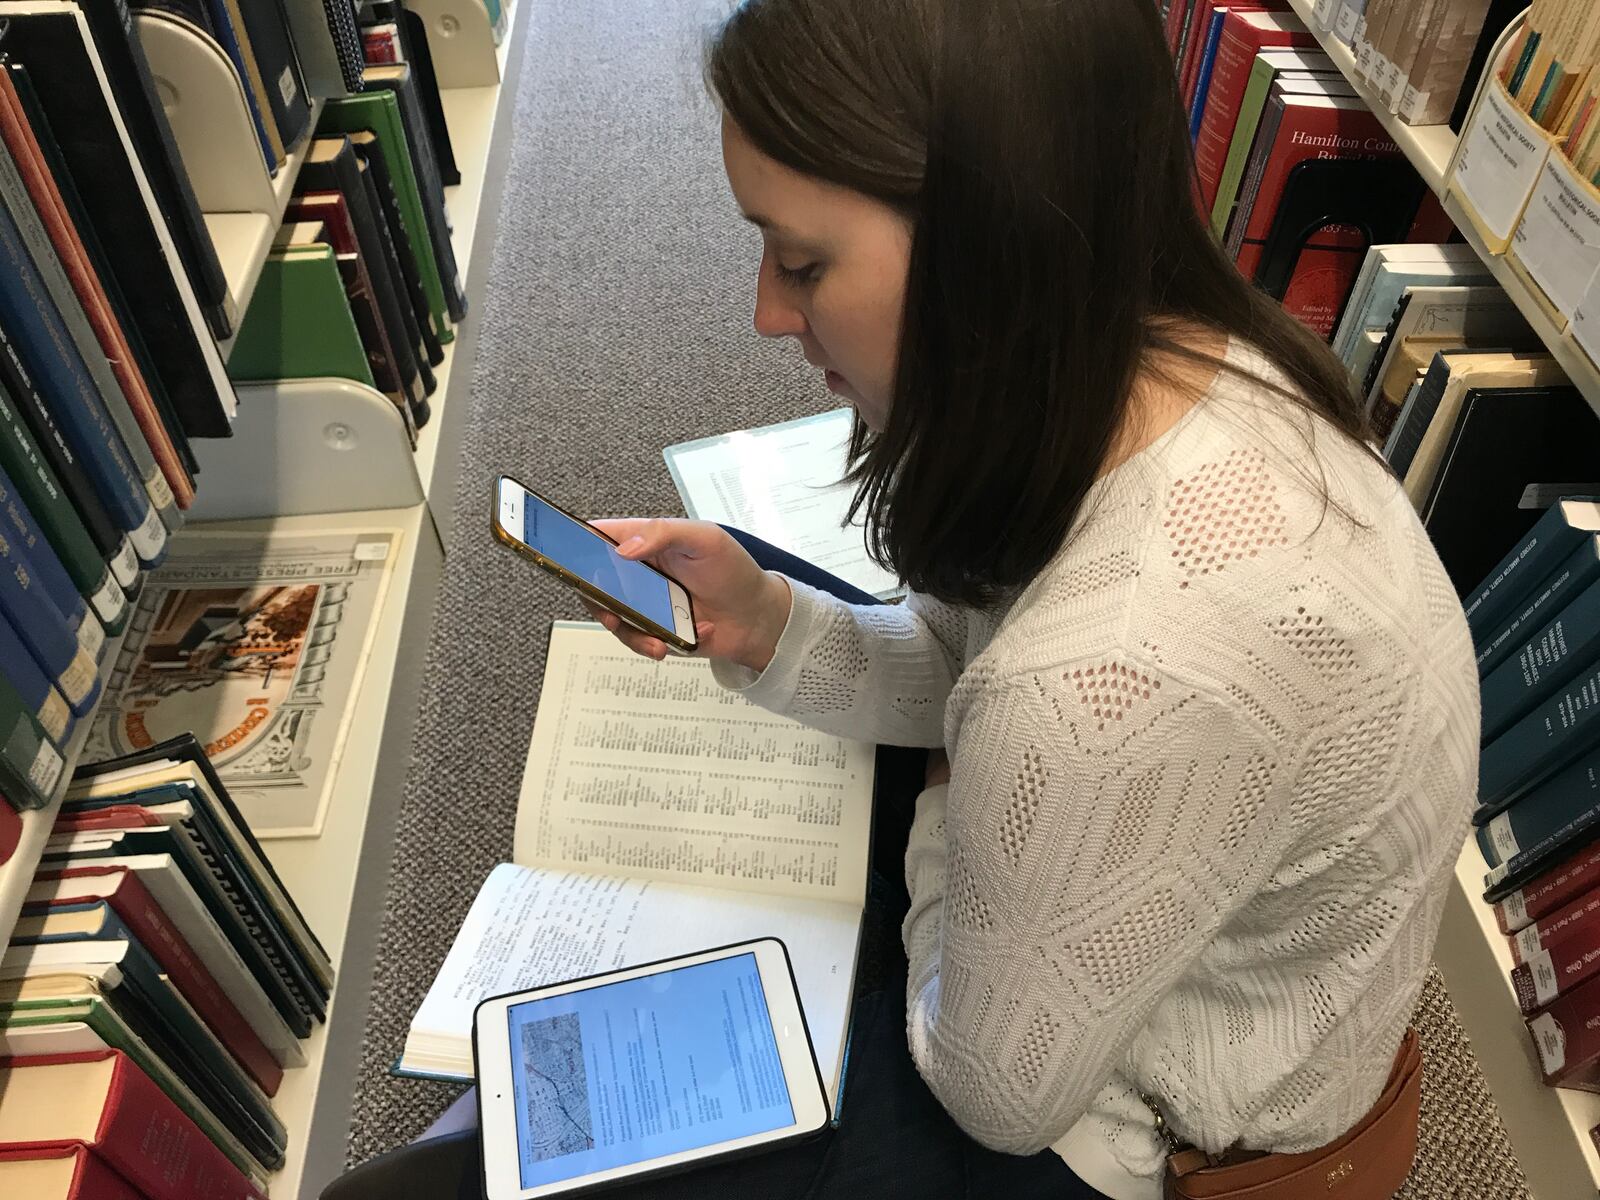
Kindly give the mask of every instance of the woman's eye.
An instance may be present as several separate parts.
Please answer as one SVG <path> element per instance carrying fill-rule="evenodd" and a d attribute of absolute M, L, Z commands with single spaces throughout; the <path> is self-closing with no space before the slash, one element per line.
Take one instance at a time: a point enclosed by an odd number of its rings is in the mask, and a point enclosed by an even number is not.
<path fill-rule="evenodd" d="M 774 260 L 775 269 L 780 280 L 792 286 L 802 286 L 816 282 L 820 269 L 817 263 L 808 263 L 796 268 L 789 267 L 780 262 Z"/>

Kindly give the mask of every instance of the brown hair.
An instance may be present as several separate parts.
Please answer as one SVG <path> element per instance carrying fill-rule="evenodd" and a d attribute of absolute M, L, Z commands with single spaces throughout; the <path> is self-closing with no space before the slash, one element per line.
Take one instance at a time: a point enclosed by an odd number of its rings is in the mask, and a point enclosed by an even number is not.
<path fill-rule="evenodd" d="M 1291 379 L 1289 396 L 1358 441 L 1369 431 L 1344 371 L 1327 347 L 1238 274 L 1197 214 L 1190 142 L 1171 63 L 1153 0 L 745 0 L 713 37 L 706 60 L 709 83 L 730 117 L 760 151 L 795 170 L 876 198 L 907 216 L 913 236 L 893 405 L 881 435 L 856 427 L 852 472 L 874 555 L 920 592 L 974 604 L 1029 582 L 1057 552 L 1122 427 L 1135 380 L 1161 357 L 1224 365 L 1181 343 L 1174 329 L 1201 327 L 1247 340 Z"/>

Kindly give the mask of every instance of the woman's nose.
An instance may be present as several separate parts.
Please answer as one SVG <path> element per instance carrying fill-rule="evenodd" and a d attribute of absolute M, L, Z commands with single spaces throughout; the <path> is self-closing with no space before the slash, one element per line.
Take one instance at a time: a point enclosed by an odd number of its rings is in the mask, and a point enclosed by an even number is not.
<path fill-rule="evenodd" d="M 754 327 L 759 336 L 770 338 L 790 336 L 799 337 L 807 331 L 808 325 L 805 315 L 789 298 L 768 257 L 764 256 L 760 268 L 754 317 Z"/>

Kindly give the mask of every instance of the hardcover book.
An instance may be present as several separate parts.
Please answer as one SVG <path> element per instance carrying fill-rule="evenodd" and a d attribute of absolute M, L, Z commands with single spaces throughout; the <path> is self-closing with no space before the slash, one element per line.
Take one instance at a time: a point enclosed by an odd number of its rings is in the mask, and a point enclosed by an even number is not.
<path fill-rule="evenodd" d="M 471 1024 L 474 1006 L 484 997 L 760 936 L 778 936 L 786 942 L 822 1076 L 835 1103 L 842 1079 L 861 915 L 865 903 L 874 748 L 813 731 L 766 712 L 715 684 L 707 663 L 683 657 L 656 663 L 634 656 L 597 625 L 556 623 L 517 814 L 513 861 L 493 869 L 408 1031 L 399 1072 L 462 1080 L 472 1075 Z M 617 799 L 627 796 L 629 821 L 615 820 Z M 599 739 L 609 747 L 600 758 L 585 750 Z M 590 931 L 580 940 L 564 932 L 578 926 Z"/>
<path fill-rule="evenodd" d="M 0 1194 L 29 1197 L 33 1200 L 145 1200 L 115 1172 L 90 1153 L 86 1147 L 80 1146 L 55 1146 L 23 1151 L 0 1151 Z"/>
<path fill-rule="evenodd" d="M 268 256 L 228 364 L 231 377 L 239 382 L 328 377 L 348 379 L 372 387 L 376 385 L 331 245 L 300 242 L 292 228 L 282 232 Z"/>

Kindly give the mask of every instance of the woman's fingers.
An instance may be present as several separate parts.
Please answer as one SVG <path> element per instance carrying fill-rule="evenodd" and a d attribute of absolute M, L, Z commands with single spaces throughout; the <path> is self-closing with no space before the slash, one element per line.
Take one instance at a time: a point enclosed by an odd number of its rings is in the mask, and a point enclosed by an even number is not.
<path fill-rule="evenodd" d="M 664 658 L 667 652 L 666 644 L 658 639 L 645 634 L 623 621 L 619 617 L 584 598 L 583 605 L 596 620 L 626 646 L 642 656 L 658 660 Z"/>

